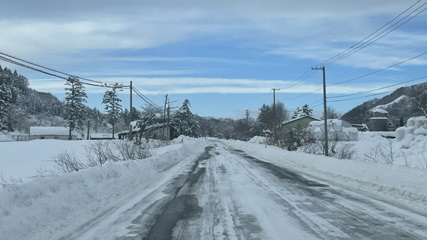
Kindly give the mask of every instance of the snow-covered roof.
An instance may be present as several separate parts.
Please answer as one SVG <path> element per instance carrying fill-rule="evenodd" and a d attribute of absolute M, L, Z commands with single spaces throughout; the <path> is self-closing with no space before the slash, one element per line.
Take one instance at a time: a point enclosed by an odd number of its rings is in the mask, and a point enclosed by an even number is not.
<path fill-rule="evenodd" d="M 59 136 L 68 135 L 69 133 L 69 129 L 65 127 L 47 127 L 41 126 L 43 127 L 37 126 L 38 127 L 32 126 L 34 127 L 30 127 L 30 135 L 38 135 L 36 136 L 43 135 Z M 74 133 L 73 135 L 75 135 Z"/>
<path fill-rule="evenodd" d="M 292 119 L 283 123 L 283 124 L 287 124 L 300 120 L 305 118 L 309 118 L 315 121 L 319 121 L 321 120 L 310 116 L 303 116 L 301 117 L 297 117 L 299 118 Z"/>
<path fill-rule="evenodd" d="M 384 120 L 388 120 L 388 118 L 386 117 L 374 117 L 370 118 L 371 120 L 380 119 Z"/>
<path fill-rule="evenodd" d="M 374 109 L 373 112 L 375 113 L 379 113 L 388 114 L 388 112 L 386 110 L 382 109 Z"/>

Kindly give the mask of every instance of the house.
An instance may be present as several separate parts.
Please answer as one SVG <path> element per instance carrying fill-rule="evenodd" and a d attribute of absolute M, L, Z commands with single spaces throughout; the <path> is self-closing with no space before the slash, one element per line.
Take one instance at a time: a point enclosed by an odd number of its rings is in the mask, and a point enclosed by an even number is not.
<path fill-rule="evenodd" d="M 17 133 L 14 132 L 10 133 L 11 138 L 12 136 L 12 141 L 28 141 L 29 139 L 29 134 L 21 133 Z"/>
<path fill-rule="evenodd" d="M 148 125 L 143 121 L 140 120 L 131 122 L 130 126 L 132 134 L 132 138 L 136 138 L 141 139 L 142 137 L 148 139 L 171 140 L 174 138 L 174 130 L 173 126 L 169 123 L 161 122 Z M 130 131 L 128 130 L 117 133 L 119 139 L 128 139 Z"/>
<path fill-rule="evenodd" d="M 89 139 L 92 140 L 108 140 L 115 139 L 113 138 L 111 133 L 92 133 L 89 135 Z"/>
<path fill-rule="evenodd" d="M 389 131 L 389 125 L 388 116 L 388 112 L 382 109 L 377 109 L 373 111 L 371 116 L 370 121 L 369 127 L 371 131 Z"/>
<path fill-rule="evenodd" d="M 304 116 L 299 118 L 293 119 L 282 124 L 282 131 L 289 131 L 290 129 L 301 128 L 307 128 L 310 122 L 315 121 L 319 121 L 321 120 L 310 116 Z"/>
<path fill-rule="evenodd" d="M 54 127 L 36 126 L 32 126 L 34 127 L 30 127 L 30 134 L 29 138 L 30 140 L 39 139 L 53 139 L 68 140 L 69 138 L 69 129 L 66 127 Z M 77 138 L 77 134 L 73 131 L 71 136 L 72 140 L 76 140 Z"/>

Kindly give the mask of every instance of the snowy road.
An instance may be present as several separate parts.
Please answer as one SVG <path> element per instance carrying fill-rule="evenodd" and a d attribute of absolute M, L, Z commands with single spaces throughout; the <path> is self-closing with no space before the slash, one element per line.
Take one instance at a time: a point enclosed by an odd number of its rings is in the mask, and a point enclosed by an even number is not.
<path fill-rule="evenodd" d="M 119 206 L 110 209 L 81 224 L 77 229 L 71 229 L 61 239 L 278 239 L 427 239 L 427 225 L 425 217 L 358 194 L 353 193 L 303 176 L 297 173 L 257 159 L 239 150 L 215 140 L 210 146 L 205 149 L 205 153 L 183 162 L 181 167 L 177 166 L 175 175 L 167 174 L 161 179 Z"/>

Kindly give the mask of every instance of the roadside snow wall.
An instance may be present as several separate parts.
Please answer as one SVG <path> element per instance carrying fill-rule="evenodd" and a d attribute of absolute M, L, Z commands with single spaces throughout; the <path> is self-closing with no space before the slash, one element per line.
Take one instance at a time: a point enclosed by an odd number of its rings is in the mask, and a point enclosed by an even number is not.
<path fill-rule="evenodd" d="M 414 135 L 418 135 L 427 136 L 427 118 L 424 116 L 419 116 L 417 117 L 412 117 L 407 120 L 407 122 L 406 127 L 400 127 L 395 131 L 396 133 L 396 139 L 399 141 L 403 140 L 409 143 L 410 142 L 414 139 Z"/>
<path fill-rule="evenodd" d="M 329 140 L 346 141 L 358 141 L 358 132 L 357 128 L 351 127 L 351 125 L 341 120 L 337 119 L 327 119 L 328 136 Z M 314 121 L 310 122 L 308 128 L 313 134 L 313 138 L 319 140 L 324 139 L 324 120 L 320 121 Z"/>

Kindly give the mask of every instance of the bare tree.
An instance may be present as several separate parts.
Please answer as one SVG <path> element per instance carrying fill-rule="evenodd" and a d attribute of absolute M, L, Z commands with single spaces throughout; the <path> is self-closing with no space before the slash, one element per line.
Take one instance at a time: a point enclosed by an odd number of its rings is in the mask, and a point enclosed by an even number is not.
<path fill-rule="evenodd" d="M 414 103 L 417 108 L 427 117 L 427 84 L 418 84 L 420 85 L 415 85 L 411 87 L 410 88 L 410 97 L 411 99 Z"/>
<path fill-rule="evenodd" d="M 340 115 L 333 107 L 328 106 L 326 112 L 327 119 L 337 119 L 341 117 L 341 113 Z M 324 114 L 321 115 L 324 116 Z M 324 117 L 320 118 L 323 119 L 323 118 Z"/>

